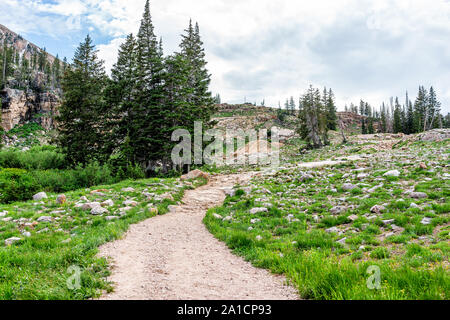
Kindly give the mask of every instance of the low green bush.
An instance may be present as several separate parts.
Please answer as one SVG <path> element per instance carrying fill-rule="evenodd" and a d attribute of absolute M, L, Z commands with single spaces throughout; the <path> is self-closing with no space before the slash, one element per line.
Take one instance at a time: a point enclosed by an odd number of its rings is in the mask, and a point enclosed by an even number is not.
<path fill-rule="evenodd" d="M 46 146 L 42 147 L 40 146 L 36 146 L 27 151 L 23 151 L 12 149 L 5 150 L 0 152 L 0 167 L 5 168 L 14 168 L 31 170 L 66 169 L 66 163 L 64 155 L 59 152 L 56 147 Z"/>
<path fill-rule="evenodd" d="M 28 174 L 26 170 L 18 169 L 4 169 L 0 171 L 0 202 L 4 203 L 8 203 L 22 200 L 26 199 L 30 199 L 41 187 L 32 176 Z"/>

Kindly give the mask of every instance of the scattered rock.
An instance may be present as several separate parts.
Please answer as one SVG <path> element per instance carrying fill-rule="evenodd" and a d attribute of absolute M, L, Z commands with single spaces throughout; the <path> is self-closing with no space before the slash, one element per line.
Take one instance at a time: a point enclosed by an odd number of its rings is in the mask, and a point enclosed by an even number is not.
<path fill-rule="evenodd" d="M 431 218 L 426 217 L 422 219 L 421 224 L 426 225 L 430 225 L 432 221 L 432 218 Z"/>
<path fill-rule="evenodd" d="M 382 224 L 389 225 L 390 225 L 394 223 L 395 221 L 395 219 L 388 219 L 390 220 L 385 220 L 381 221 L 384 223 Z"/>
<path fill-rule="evenodd" d="M 225 216 L 227 217 L 223 218 L 223 221 L 231 221 L 232 219 L 232 217 L 230 216 Z"/>
<path fill-rule="evenodd" d="M 341 231 L 336 227 L 331 227 L 331 228 L 324 230 L 328 233 L 338 233 Z"/>
<path fill-rule="evenodd" d="M 14 243 L 23 240 L 20 238 L 16 237 L 12 237 L 5 240 L 5 245 L 10 245 Z"/>
<path fill-rule="evenodd" d="M 48 197 L 46 193 L 45 192 L 41 192 L 39 193 L 38 193 L 33 196 L 33 200 L 35 201 L 39 201 L 43 199 L 47 199 Z"/>
<path fill-rule="evenodd" d="M 330 213 L 334 215 L 339 214 L 346 211 L 347 209 L 346 207 L 342 206 L 336 206 L 330 209 Z"/>
<path fill-rule="evenodd" d="M 343 238 L 337 241 L 336 242 L 342 245 L 345 245 L 347 238 Z"/>
<path fill-rule="evenodd" d="M 349 183 L 345 183 L 342 187 L 343 190 L 346 191 L 350 191 L 356 188 L 357 188 L 357 186 L 353 184 Z"/>
<path fill-rule="evenodd" d="M 399 172 L 401 171 L 396 170 L 392 170 L 387 172 L 382 176 L 391 177 L 399 177 L 401 173 Z"/>
<path fill-rule="evenodd" d="M 256 235 L 256 240 L 259 241 L 261 241 L 263 239 L 262 236 L 258 235 L 257 237 Z"/>
<path fill-rule="evenodd" d="M 209 179 L 210 175 L 207 173 L 201 171 L 197 169 L 196 169 L 181 177 L 181 180 L 188 180 L 195 179 L 201 177 L 207 179 Z"/>
<path fill-rule="evenodd" d="M 428 168 L 426 164 L 424 163 L 420 163 L 419 167 L 422 169 L 426 170 Z"/>
<path fill-rule="evenodd" d="M 114 206 L 114 202 L 110 199 L 107 200 L 101 203 L 101 206 L 104 207 L 109 207 Z"/>
<path fill-rule="evenodd" d="M 0 217 L 5 217 L 8 213 L 8 211 L 2 211 L 4 212 L 0 212 Z"/>
<path fill-rule="evenodd" d="M 127 200 L 123 202 L 123 205 L 127 206 L 136 207 L 138 204 L 138 202 L 131 200 Z"/>
<path fill-rule="evenodd" d="M 411 198 L 416 199 L 424 199 L 428 197 L 428 195 L 426 193 L 422 192 L 411 192 L 410 195 Z"/>
<path fill-rule="evenodd" d="M 250 222 L 251 224 L 255 224 L 261 221 L 260 219 L 251 219 Z"/>
<path fill-rule="evenodd" d="M 250 214 L 254 215 L 255 214 L 263 212 L 268 212 L 268 209 L 264 207 L 265 208 L 253 208 L 250 210 Z"/>
<path fill-rule="evenodd" d="M 415 204 L 416 203 L 411 203 L 410 208 L 420 208 L 419 205 Z"/>
<path fill-rule="evenodd" d="M 100 215 L 110 212 L 107 209 L 100 206 L 96 206 L 92 208 L 90 213 L 93 215 Z"/>
<path fill-rule="evenodd" d="M 352 222 L 357 220 L 358 218 L 358 216 L 356 215 L 352 215 L 347 218 L 352 221 Z"/>
<path fill-rule="evenodd" d="M 106 215 L 105 220 L 109 221 L 119 219 L 119 217 L 117 216 L 107 216 Z"/>
<path fill-rule="evenodd" d="M 212 215 L 217 219 L 222 219 L 224 218 L 220 215 L 215 213 Z"/>
<path fill-rule="evenodd" d="M 82 210 L 88 211 L 86 210 L 91 210 L 96 207 L 101 207 L 101 204 L 98 202 L 92 202 L 84 204 L 81 206 Z"/>
<path fill-rule="evenodd" d="M 44 222 L 48 223 L 52 222 L 52 217 L 48 216 L 42 216 L 38 218 L 37 221 L 38 222 Z"/>
<path fill-rule="evenodd" d="M 124 188 L 120 190 L 123 192 L 135 192 L 135 189 L 131 187 L 127 187 L 129 188 Z"/>
<path fill-rule="evenodd" d="M 69 238 L 60 242 L 63 244 L 67 244 L 71 242 L 72 240 L 73 239 Z"/>
<path fill-rule="evenodd" d="M 357 175 L 357 179 L 359 180 L 362 180 L 368 177 L 369 175 L 365 173 L 361 173 Z"/>
<path fill-rule="evenodd" d="M 58 194 L 56 201 L 58 204 L 62 205 L 66 203 L 67 199 L 65 195 L 63 194 L 59 195 Z"/>
<path fill-rule="evenodd" d="M 26 231 L 27 232 L 23 232 L 22 234 L 23 236 L 28 238 L 31 237 L 31 233 Z"/>
<path fill-rule="evenodd" d="M 387 209 L 382 205 L 376 205 L 372 207 L 370 211 L 373 212 L 371 213 L 379 214 L 383 211 Z"/>

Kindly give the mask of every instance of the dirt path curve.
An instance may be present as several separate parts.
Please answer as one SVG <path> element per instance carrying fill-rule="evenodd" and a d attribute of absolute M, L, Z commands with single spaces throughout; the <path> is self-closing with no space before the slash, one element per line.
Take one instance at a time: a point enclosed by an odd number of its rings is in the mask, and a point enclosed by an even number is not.
<path fill-rule="evenodd" d="M 211 235 L 202 222 L 207 209 L 221 204 L 226 199 L 222 188 L 231 187 L 238 183 L 243 183 L 251 178 L 252 173 L 212 177 L 209 184 L 194 190 L 187 191 L 182 204 L 173 211 L 165 215 L 152 218 L 131 227 L 122 240 L 109 243 L 100 248 L 100 255 L 113 258 L 112 276 L 108 280 L 115 282 L 115 292 L 105 295 L 101 299 L 112 300 L 116 299 L 125 300 L 131 299 L 140 300 L 184 299 L 201 300 L 215 299 L 244 300 L 275 300 L 298 299 L 295 289 L 285 285 L 285 277 L 272 275 L 268 271 L 256 268 L 241 258 L 232 254 L 225 244 L 216 239 Z"/>

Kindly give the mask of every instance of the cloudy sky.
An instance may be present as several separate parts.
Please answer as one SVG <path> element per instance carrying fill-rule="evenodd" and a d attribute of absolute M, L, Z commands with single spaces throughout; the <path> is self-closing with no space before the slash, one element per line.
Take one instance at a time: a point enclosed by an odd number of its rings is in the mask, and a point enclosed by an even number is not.
<path fill-rule="evenodd" d="M 163 38 L 165 53 L 169 54 L 177 50 L 180 37 L 190 18 L 199 22 L 212 78 L 211 89 L 213 93 L 220 93 L 224 102 L 234 103 L 266 101 L 266 105 L 276 106 L 290 96 L 298 97 L 309 85 L 333 87 L 340 109 L 351 102 L 357 103 L 362 98 L 377 107 L 392 96 L 401 96 L 401 102 L 407 89 L 414 98 L 420 85 L 434 86 L 446 112 L 450 112 L 450 0 L 276 0 L 152 0 L 151 7 L 156 33 Z M 88 32 L 93 37 L 108 68 L 115 62 L 118 47 L 128 33 L 137 33 L 144 6 L 144 0 L 0 0 L 0 22 L 55 55 L 71 58 L 76 47 Z"/>

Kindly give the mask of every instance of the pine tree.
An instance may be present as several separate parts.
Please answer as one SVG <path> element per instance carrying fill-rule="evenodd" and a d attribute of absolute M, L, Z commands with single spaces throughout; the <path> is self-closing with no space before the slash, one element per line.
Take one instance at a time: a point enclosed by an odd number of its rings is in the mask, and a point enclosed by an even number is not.
<path fill-rule="evenodd" d="M 380 116 L 381 127 L 381 131 L 382 133 L 386 133 L 387 131 L 387 122 L 386 107 L 384 101 L 381 107 Z"/>
<path fill-rule="evenodd" d="M 393 131 L 394 133 L 398 133 L 402 132 L 402 126 L 401 111 L 401 107 L 399 103 L 398 96 L 395 100 L 395 105 L 393 123 Z"/>
<path fill-rule="evenodd" d="M 315 148 L 319 148 L 325 145 L 329 144 L 327 132 L 328 132 L 327 123 L 326 108 L 323 106 L 322 99 L 319 89 L 314 89 L 311 85 L 306 94 L 302 96 L 299 109 L 299 126 L 297 130 L 301 137 L 307 142 L 309 147 Z"/>
<path fill-rule="evenodd" d="M 416 99 L 414 106 L 414 133 L 418 133 L 423 132 L 426 125 L 427 119 L 426 120 L 427 115 L 428 95 L 427 91 L 426 90 L 423 86 L 420 86 L 419 89 L 418 97 Z"/>
<path fill-rule="evenodd" d="M 130 137 L 134 128 L 133 124 L 140 115 L 135 113 L 138 93 L 137 90 L 137 43 L 132 33 L 126 39 L 125 43 L 120 46 L 118 54 L 118 59 L 111 72 L 111 80 L 108 85 L 106 92 L 107 103 L 110 107 L 108 111 L 106 124 L 110 135 L 105 146 L 105 154 L 118 153 L 119 157 L 123 160 L 124 164 L 135 163 L 134 153 L 130 145 Z"/>
<path fill-rule="evenodd" d="M 330 88 L 327 95 L 325 101 L 326 99 L 327 119 L 327 126 L 329 130 L 336 130 L 337 128 L 337 109 L 335 105 L 335 99 L 334 94 L 331 88 Z"/>
<path fill-rule="evenodd" d="M 130 134 L 130 146 L 133 151 L 134 162 L 143 166 L 154 166 L 153 164 L 162 158 L 165 141 L 162 133 L 165 127 L 164 107 L 163 103 L 164 95 L 163 81 L 164 71 L 163 58 L 161 54 L 161 47 L 154 32 L 154 28 L 151 17 L 150 10 L 149 1 L 147 0 L 137 39 L 137 89 L 139 93 L 136 103 L 133 107 L 132 112 L 137 117 L 133 117 L 131 124 L 132 128 Z"/>
<path fill-rule="evenodd" d="M 441 107 L 440 103 L 437 99 L 436 93 L 433 87 L 431 87 L 429 93 L 428 106 L 427 110 L 428 114 L 427 119 L 429 119 L 429 121 L 426 129 L 424 130 L 429 130 L 440 127 L 439 121 L 439 117 L 441 112 Z"/>
<path fill-rule="evenodd" d="M 66 155 L 66 159 L 72 164 L 85 164 L 93 160 L 104 160 L 104 156 L 100 152 L 102 146 L 104 142 L 102 122 L 104 124 L 104 112 L 103 93 L 105 85 L 106 77 L 103 64 L 97 57 L 98 56 L 89 34 L 76 50 L 72 66 L 68 70 L 62 82 L 62 86 L 64 93 L 62 104 L 59 110 L 60 114 L 57 118 L 59 134 L 58 143 L 62 148 Z"/>
<path fill-rule="evenodd" d="M 192 73 L 189 78 L 189 83 L 194 90 L 193 94 L 190 98 L 194 105 L 202 108 L 197 121 L 202 121 L 206 127 L 211 126 L 211 115 L 215 112 L 215 108 L 213 104 L 213 100 L 209 91 L 210 77 L 211 77 L 206 67 L 207 63 L 206 63 L 204 50 L 198 23 L 194 27 L 191 19 L 188 28 L 186 29 L 181 41 L 180 46 L 182 56 L 187 60 L 192 70 Z"/>
<path fill-rule="evenodd" d="M 292 98 L 290 98 L 288 107 L 289 109 L 289 113 L 293 115 L 295 112 L 296 107 L 295 102 L 293 96 L 290 97 Z"/>

